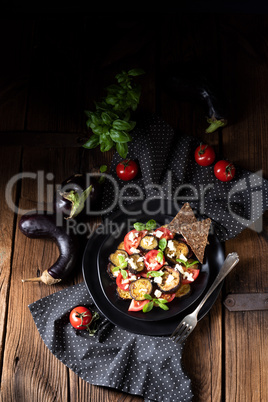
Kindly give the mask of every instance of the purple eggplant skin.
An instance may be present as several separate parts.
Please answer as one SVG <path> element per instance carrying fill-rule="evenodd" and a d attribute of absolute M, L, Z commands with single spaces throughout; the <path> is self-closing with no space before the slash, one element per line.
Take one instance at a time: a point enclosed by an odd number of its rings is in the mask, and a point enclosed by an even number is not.
<path fill-rule="evenodd" d="M 23 234 L 29 238 L 36 239 L 51 239 L 57 244 L 60 254 L 55 263 L 43 273 L 41 277 L 22 280 L 25 281 L 41 281 L 48 284 L 57 283 L 69 275 L 70 275 L 74 268 L 78 259 L 79 251 L 79 246 L 78 239 L 73 235 L 67 233 L 65 226 L 57 226 L 56 214 L 50 215 L 44 213 L 27 213 L 21 217 L 19 224 L 19 228 Z"/>

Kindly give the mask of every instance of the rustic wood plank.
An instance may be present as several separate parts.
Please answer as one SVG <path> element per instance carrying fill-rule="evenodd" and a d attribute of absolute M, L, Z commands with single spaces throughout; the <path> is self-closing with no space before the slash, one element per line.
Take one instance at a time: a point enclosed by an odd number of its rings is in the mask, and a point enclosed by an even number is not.
<path fill-rule="evenodd" d="M 225 339 L 226 363 L 225 367 L 226 389 L 226 401 L 242 400 L 246 402 L 252 401 L 253 402 L 264 401 L 268 399 L 268 392 L 266 384 L 268 358 L 267 341 L 268 317 L 267 311 L 230 312 L 226 308 L 225 313 Z M 263 233 L 259 234 L 250 230 L 245 230 L 236 238 L 230 241 L 226 242 L 226 251 L 230 252 L 234 250 L 238 252 L 240 259 L 239 264 L 231 274 L 226 283 L 226 293 L 264 292 L 267 291 L 268 281 L 267 259 L 260 256 L 266 256 L 268 252 L 267 234 L 268 228 L 268 220 L 266 217 L 265 229 Z M 235 380 L 232 373 L 236 373 Z"/>
<path fill-rule="evenodd" d="M 58 250 L 54 243 L 43 240 L 34 240 L 26 238 L 17 228 L 15 237 L 7 321 L 7 329 L 4 354 L 2 378 L 2 394 L 3 400 L 26 400 L 39 401 L 68 400 L 68 390 L 69 378 L 67 368 L 54 357 L 45 346 L 39 335 L 27 305 L 43 297 L 73 284 L 73 279 L 51 287 L 41 283 L 21 283 L 22 278 L 37 276 L 54 262 L 58 255 Z M 71 173 L 77 161 L 77 150 L 73 149 L 69 152 L 49 149 L 37 150 L 32 148 L 24 151 L 24 155 L 22 168 L 23 172 L 33 172 L 44 171 L 44 174 L 51 173 L 55 174 L 55 180 L 63 179 L 56 175 L 59 159 L 66 175 Z M 22 181 L 20 208 L 32 210 L 37 207 L 37 180 L 27 178 Z M 45 200 L 47 194 L 44 190 Z"/>
<path fill-rule="evenodd" d="M 0 160 L 4 162 L 0 166 L 0 195 L 1 199 L 0 204 L 0 214 L 1 218 L 0 225 L 0 264 L 1 268 L 0 275 L 0 302 L 1 306 L 0 319 L 0 352 L 1 372 L 2 370 L 2 361 L 5 343 L 6 326 L 6 322 L 8 311 L 9 286 L 10 282 L 12 259 L 12 247 L 16 217 L 15 213 L 10 206 L 11 201 L 15 203 L 18 189 L 16 183 L 10 189 L 6 195 L 5 193 L 6 187 L 10 179 L 20 171 L 20 165 L 21 149 L 18 147 L 12 149 L 12 153 L 11 154 L 7 148 L 0 148 Z M 9 195 L 11 199 L 9 201 Z"/>
<path fill-rule="evenodd" d="M 267 16 L 254 16 L 246 15 L 238 19 L 230 18 L 226 21 L 222 18 L 220 27 L 222 48 L 224 83 L 232 103 L 233 115 L 233 120 L 223 131 L 223 144 L 226 158 L 243 167 L 252 171 L 262 170 L 264 177 L 267 177 L 267 160 L 266 153 L 268 132 L 265 123 L 268 110 L 267 95 Z M 229 402 L 234 400 L 253 401 L 263 401 L 268 399 L 267 388 L 263 381 L 266 375 L 266 370 L 268 358 L 266 345 L 268 318 L 266 311 L 230 312 L 226 309 L 224 326 L 225 342 L 225 400 Z M 240 256 L 240 263 L 226 280 L 225 293 L 263 292 L 268 290 L 267 259 L 259 257 L 267 255 L 268 248 L 267 241 L 267 213 L 264 218 L 264 229 L 262 233 L 247 229 L 234 239 L 226 241 L 226 252 L 237 251 Z"/>
<path fill-rule="evenodd" d="M 184 365 L 192 381 L 195 401 L 205 401 L 220 402 L 222 397 L 222 322 L 221 297 L 217 302 L 208 315 L 202 320 L 186 342 L 183 359 Z M 161 33 L 162 53 L 161 61 L 164 68 L 174 61 L 178 63 L 197 62 L 202 63 L 209 60 L 208 79 L 212 78 L 214 80 L 219 76 L 218 59 L 219 52 L 217 46 L 218 42 L 217 21 L 212 19 L 208 14 L 201 17 L 199 15 L 180 15 L 182 16 L 167 17 L 163 24 Z M 195 136 L 214 147 L 215 151 L 219 152 L 218 134 L 204 134 L 207 125 L 203 109 L 197 104 L 186 101 L 176 101 L 165 93 L 161 93 L 161 111 L 166 120 L 177 130 L 189 135 Z M 210 78 L 211 70 L 213 74 Z"/>

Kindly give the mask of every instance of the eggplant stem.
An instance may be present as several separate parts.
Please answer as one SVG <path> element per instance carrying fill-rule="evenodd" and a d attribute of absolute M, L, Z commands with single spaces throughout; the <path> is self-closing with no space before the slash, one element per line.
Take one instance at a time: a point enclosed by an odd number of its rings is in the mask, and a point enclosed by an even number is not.
<path fill-rule="evenodd" d="M 22 279 L 22 282 L 42 282 L 46 284 L 47 285 L 52 285 L 57 283 L 61 281 L 61 279 L 56 279 L 51 276 L 47 270 L 45 270 L 40 277 L 36 277 L 32 278 Z"/>
<path fill-rule="evenodd" d="M 212 133 L 216 131 L 219 127 L 223 127 L 227 125 L 227 121 L 225 120 L 219 120 L 211 119 L 207 119 L 207 121 L 210 125 L 209 126 L 205 131 L 207 132 L 205 133 Z"/>

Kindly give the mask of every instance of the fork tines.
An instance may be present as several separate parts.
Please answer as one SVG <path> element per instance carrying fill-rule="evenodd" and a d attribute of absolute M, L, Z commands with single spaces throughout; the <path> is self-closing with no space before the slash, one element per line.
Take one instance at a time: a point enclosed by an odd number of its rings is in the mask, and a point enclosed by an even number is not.
<path fill-rule="evenodd" d="M 171 335 L 170 338 L 174 340 L 177 343 L 182 343 L 188 336 L 192 331 L 193 327 L 184 321 L 182 321 L 174 331 Z"/>

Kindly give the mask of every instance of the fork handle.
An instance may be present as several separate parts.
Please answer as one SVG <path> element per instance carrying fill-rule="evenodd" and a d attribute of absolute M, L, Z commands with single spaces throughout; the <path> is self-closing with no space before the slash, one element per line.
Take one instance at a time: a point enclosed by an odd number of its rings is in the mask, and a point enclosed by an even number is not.
<path fill-rule="evenodd" d="M 228 254 L 219 272 L 211 286 L 197 307 L 194 312 L 197 314 L 203 306 L 204 304 L 217 287 L 231 271 L 239 261 L 239 257 L 237 253 L 233 252 Z"/>

